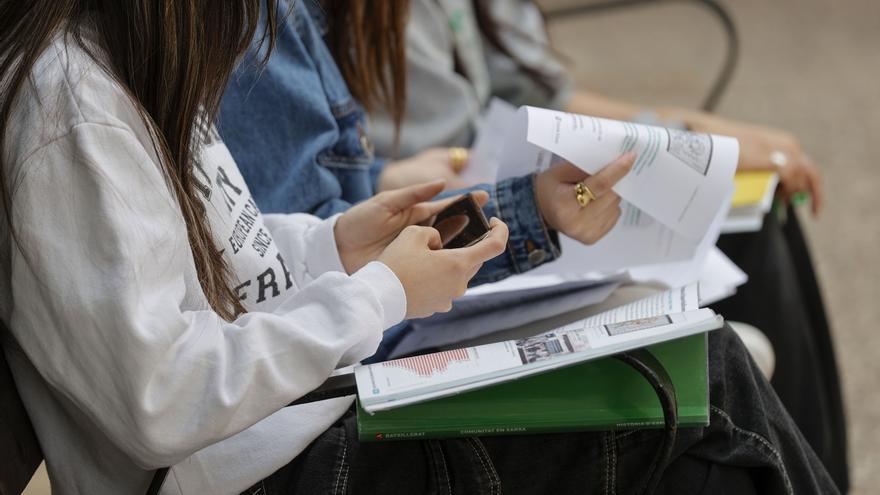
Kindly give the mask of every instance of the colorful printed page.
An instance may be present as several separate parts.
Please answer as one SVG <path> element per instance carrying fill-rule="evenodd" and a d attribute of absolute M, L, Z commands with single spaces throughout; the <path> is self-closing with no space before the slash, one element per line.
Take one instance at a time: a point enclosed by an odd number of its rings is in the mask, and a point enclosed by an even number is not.
<path fill-rule="evenodd" d="M 459 349 L 356 367 L 355 372 L 361 404 L 368 413 L 376 412 L 447 396 L 618 353 L 720 328 L 724 320 L 708 308 L 692 311 L 652 316 L 614 322 L 614 315 L 609 316 L 606 323 L 589 323 L 597 320 L 584 320 L 532 338 Z M 646 308 L 633 307 L 616 313 L 628 317 L 671 305 L 679 307 L 695 305 L 694 296 L 674 292 L 672 296 L 657 299 Z"/>

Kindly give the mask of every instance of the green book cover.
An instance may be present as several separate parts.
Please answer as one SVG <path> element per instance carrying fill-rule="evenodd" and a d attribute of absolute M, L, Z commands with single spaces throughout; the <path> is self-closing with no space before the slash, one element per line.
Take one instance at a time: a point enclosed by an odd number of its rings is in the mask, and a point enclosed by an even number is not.
<path fill-rule="evenodd" d="M 658 428 L 663 426 L 663 413 L 657 396 L 647 381 L 636 370 L 613 358 L 604 358 L 452 396 L 377 413 L 371 415 L 358 406 L 359 437 L 361 441 L 380 441 L 431 438 L 502 435 L 617 429 Z M 679 425 L 683 427 L 707 426 L 709 419 L 707 353 L 707 335 L 700 334 L 648 347 L 666 369 L 675 386 L 678 402 Z"/>

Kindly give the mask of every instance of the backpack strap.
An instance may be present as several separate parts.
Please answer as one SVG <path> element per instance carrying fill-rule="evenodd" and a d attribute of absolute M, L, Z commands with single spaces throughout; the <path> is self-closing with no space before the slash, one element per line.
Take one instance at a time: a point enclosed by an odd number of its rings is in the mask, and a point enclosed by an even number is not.
<path fill-rule="evenodd" d="M 614 357 L 630 366 L 642 375 L 651 385 L 658 397 L 664 414 L 664 434 L 655 456 L 650 465 L 645 478 L 636 492 L 649 494 L 655 491 L 666 468 L 671 459 L 678 429 L 678 416 L 677 397 L 673 383 L 665 368 L 648 349 L 638 349 L 614 356 Z"/>

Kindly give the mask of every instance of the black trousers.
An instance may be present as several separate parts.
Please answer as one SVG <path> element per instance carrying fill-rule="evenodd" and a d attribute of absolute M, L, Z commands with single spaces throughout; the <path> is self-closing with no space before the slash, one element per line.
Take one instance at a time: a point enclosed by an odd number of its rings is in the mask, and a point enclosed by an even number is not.
<path fill-rule="evenodd" d="M 356 417 L 350 412 L 289 464 L 244 493 L 251 495 L 307 494 L 440 494 L 636 494 L 646 478 L 662 433 L 658 430 L 592 432 L 563 434 L 366 443 L 357 441 Z M 727 328 L 709 334 L 709 368 L 711 413 L 709 427 L 680 429 L 672 461 L 665 470 L 658 492 L 673 494 L 835 494 L 838 490 L 817 457 L 798 430 L 770 386 L 757 369 L 740 340 Z"/>
<path fill-rule="evenodd" d="M 821 296 L 806 243 L 795 213 L 790 209 L 784 226 L 772 213 L 765 218 L 764 227 L 759 233 L 722 236 L 718 246 L 749 275 L 749 280 L 735 296 L 717 304 L 714 309 L 728 319 L 749 323 L 764 331 L 776 350 L 776 368 L 771 383 L 781 400 L 809 443 L 828 470 L 840 490 L 845 493 L 849 488 L 846 427 L 843 400 L 832 339 Z"/>

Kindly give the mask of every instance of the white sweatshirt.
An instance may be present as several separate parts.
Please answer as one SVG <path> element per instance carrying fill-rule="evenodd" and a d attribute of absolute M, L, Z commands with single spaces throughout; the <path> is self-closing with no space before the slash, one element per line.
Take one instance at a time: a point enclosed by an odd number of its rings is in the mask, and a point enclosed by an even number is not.
<path fill-rule="evenodd" d="M 43 54 L 19 98 L 7 138 L 4 173 L 14 194 L 12 218 L 21 244 L 12 243 L 7 226 L 0 227 L 1 317 L 12 333 L 12 347 L 6 354 L 43 449 L 54 490 L 61 494 L 143 494 L 156 468 L 173 466 L 162 493 L 238 493 L 288 463 L 350 408 L 352 397 L 291 408 L 282 407 L 322 383 L 334 369 L 372 355 L 384 329 L 404 319 L 406 298 L 399 280 L 386 266 L 375 261 L 350 277 L 344 273 L 333 236 L 334 219 L 323 221 L 308 215 L 260 215 L 235 164 L 215 132 L 204 145 L 196 174 L 217 244 L 224 250 L 248 313 L 229 323 L 210 310 L 198 281 L 182 215 L 164 179 L 148 133 L 129 98 L 75 43 L 60 36 Z"/>

